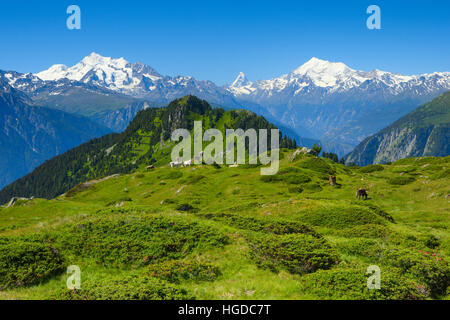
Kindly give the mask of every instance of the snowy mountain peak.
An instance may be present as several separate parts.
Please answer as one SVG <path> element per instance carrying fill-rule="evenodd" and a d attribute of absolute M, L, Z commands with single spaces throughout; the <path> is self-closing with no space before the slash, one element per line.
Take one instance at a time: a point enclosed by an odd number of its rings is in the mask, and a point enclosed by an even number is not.
<path fill-rule="evenodd" d="M 117 68 L 125 68 L 128 63 L 129 65 L 129 62 L 123 58 L 124 57 L 118 59 L 114 59 L 110 57 L 104 57 L 94 52 L 84 58 L 81 62 L 82 63 L 88 66 L 93 66 L 91 67 L 100 66 L 113 66 Z"/>
<path fill-rule="evenodd" d="M 144 77 L 154 80 L 160 77 L 158 73 L 150 67 L 140 63 L 133 65 L 123 58 L 116 59 L 109 57 L 104 57 L 94 52 L 83 58 L 80 62 L 69 68 L 63 65 L 55 65 L 48 69 L 35 75 L 43 80 L 54 80 L 67 79 L 86 83 L 90 83 L 108 88 L 112 90 L 124 92 L 132 91 L 141 84 Z"/>
<path fill-rule="evenodd" d="M 339 62 L 331 62 L 313 57 L 303 65 L 293 71 L 291 75 L 298 76 L 306 76 L 310 78 L 314 84 L 321 87 L 325 87 L 334 86 L 338 81 L 355 76 L 357 73 L 356 71 L 350 68 L 343 63 Z"/>
<path fill-rule="evenodd" d="M 241 71 L 231 85 L 231 87 L 235 87 L 236 88 L 244 86 L 248 84 L 249 82 L 244 73 L 242 72 Z"/>

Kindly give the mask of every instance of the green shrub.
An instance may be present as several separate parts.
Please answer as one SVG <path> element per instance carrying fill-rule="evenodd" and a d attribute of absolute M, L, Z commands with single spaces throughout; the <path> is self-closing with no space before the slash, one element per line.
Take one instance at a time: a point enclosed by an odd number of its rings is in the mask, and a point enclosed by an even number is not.
<path fill-rule="evenodd" d="M 374 224 L 382 225 L 386 224 L 385 220 L 380 217 L 369 209 L 361 206 L 343 206 L 341 207 L 322 208 L 310 210 L 304 210 L 300 212 L 300 217 L 303 222 L 315 226 L 322 226 L 337 229 L 343 229 L 359 225 Z"/>
<path fill-rule="evenodd" d="M 225 224 L 241 229 L 259 232 L 271 233 L 280 235 L 283 234 L 302 233 L 311 235 L 315 237 L 319 237 L 321 236 L 310 227 L 296 221 L 292 221 L 274 218 L 262 218 L 246 216 L 238 214 L 224 213 L 219 213 L 217 214 L 209 214 L 203 215 L 203 217 L 217 221 L 223 222 Z"/>
<path fill-rule="evenodd" d="M 276 272 L 283 268 L 292 273 L 304 274 L 305 273 L 313 272 L 319 269 L 329 269 L 338 262 L 338 256 L 330 247 L 324 239 L 305 234 L 291 234 L 287 235 L 275 235 L 261 236 L 250 239 L 250 256 L 258 266 L 269 269 Z"/>
<path fill-rule="evenodd" d="M 202 175 L 197 175 L 193 174 L 195 175 L 191 175 L 184 180 L 183 183 L 190 184 L 195 184 L 199 182 L 200 181 L 206 177 Z"/>
<path fill-rule="evenodd" d="M 303 184 L 308 182 L 312 180 L 310 178 L 304 174 L 297 174 L 289 172 L 284 172 L 282 171 L 275 175 L 264 175 L 260 177 L 261 181 L 270 183 L 271 182 L 284 182 L 288 184 Z"/>
<path fill-rule="evenodd" d="M 69 290 L 66 288 L 59 289 L 49 295 L 47 299 L 56 300 L 177 300 L 194 299 L 183 289 L 179 288 L 175 285 L 163 280 L 150 277 L 144 277 L 141 275 L 130 275 L 126 276 L 116 276 L 108 277 L 94 281 L 83 281 L 80 290 Z"/>
<path fill-rule="evenodd" d="M 65 194 L 66 197 L 73 197 L 83 192 L 94 188 L 94 186 L 90 184 L 86 183 L 80 183 L 74 187 Z"/>
<path fill-rule="evenodd" d="M 392 172 L 395 173 L 412 173 L 417 171 L 417 167 L 413 166 L 408 166 L 406 167 L 399 167 L 392 169 Z"/>
<path fill-rule="evenodd" d="M 377 257 L 383 253 L 383 249 L 374 239 L 358 238 L 351 238 L 353 239 L 348 239 L 341 241 L 336 244 L 337 249 L 341 252 L 348 255 L 358 255 L 368 257 Z"/>
<path fill-rule="evenodd" d="M 211 264 L 191 260 L 187 261 L 175 260 L 167 261 L 149 265 L 146 273 L 152 277 L 160 278 L 171 282 L 178 283 L 183 280 L 208 281 L 212 281 L 220 275 L 218 267 Z"/>
<path fill-rule="evenodd" d="M 319 184 L 315 183 L 309 183 L 305 185 L 304 184 L 303 188 L 305 192 L 312 193 L 319 192 L 323 189 Z"/>
<path fill-rule="evenodd" d="M 374 224 L 367 224 L 355 226 L 351 228 L 346 228 L 337 232 L 338 235 L 346 237 L 351 237 L 351 238 L 355 237 L 366 238 L 375 238 L 377 239 L 384 238 L 391 234 L 392 231 L 387 228 L 386 226 Z"/>
<path fill-rule="evenodd" d="M 427 285 L 431 291 L 431 295 L 436 296 L 445 294 L 447 287 L 450 286 L 450 268 L 447 262 L 435 252 L 419 250 L 412 248 L 410 249 L 396 249 L 386 250 L 383 256 L 381 257 L 380 262 L 391 265 L 400 269 L 404 274 L 408 274 L 412 276 L 418 281 Z"/>
<path fill-rule="evenodd" d="M 450 169 L 445 169 L 447 170 L 442 170 L 433 174 L 431 177 L 431 179 L 435 180 L 438 179 L 448 179 L 448 178 L 450 175 Z"/>
<path fill-rule="evenodd" d="M 289 193 L 301 193 L 303 192 L 303 188 L 298 186 L 293 186 L 295 187 L 289 187 L 288 190 Z"/>
<path fill-rule="evenodd" d="M 76 224 L 71 224 L 49 234 L 52 239 L 64 250 L 76 256 L 89 257 L 100 263 L 116 265 L 146 264 L 160 260 L 179 259 L 191 252 L 211 247 L 223 247 L 228 241 L 228 237 L 212 227 L 196 222 L 190 222 L 180 218 L 129 216 L 103 216 L 99 218 L 92 218 Z"/>
<path fill-rule="evenodd" d="M 165 179 L 178 179 L 182 177 L 183 175 L 182 171 L 174 170 L 172 171 L 171 171 L 165 175 L 164 175 L 160 178 Z"/>
<path fill-rule="evenodd" d="M 176 208 L 178 211 L 190 212 L 191 211 L 195 211 L 195 208 L 189 204 L 185 203 L 180 205 Z"/>
<path fill-rule="evenodd" d="M 370 165 L 363 167 L 362 166 L 359 170 L 359 172 L 364 173 L 370 173 L 379 171 L 383 171 L 384 169 L 385 168 L 381 165 L 375 164 L 377 165 Z"/>
<path fill-rule="evenodd" d="M 431 249 L 434 249 L 440 246 L 440 244 L 439 239 L 434 236 L 434 235 L 429 234 L 427 235 L 420 236 L 418 240 L 424 244 L 427 247 Z"/>
<path fill-rule="evenodd" d="M 413 177 L 401 176 L 399 177 L 395 177 L 388 179 L 388 181 L 387 182 L 392 185 L 405 185 L 411 183 L 415 181 L 415 178 Z"/>
<path fill-rule="evenodd" d="M 320 158 L 312 157 L 308 157 L 297 164 L 298 167 L 311 170 L 318 172 L 323 173 L 330 175 L 334 175 L 335 171 L 332 166 L 331 166 L 324 160 Z"/>
<path fill-rule="evenodd" d="M 381 268 L 381 278 L 380 289 L 376 289 L 370 290 L 367 286 L 368 275 L 365 268 L 350 268 L 348 269 L 320 270 L 314 273 L 302 276 L 299 289 L 303 292 L 311 295 L 313 299 L 335 299 L 343 300 L 347 299 L 358 300 L 417 300 L 427 298 L 426 290 L 424 290 L 418 282 L 407 278 L 402 275 L 400 271 L 393 268 Z"/>
<path fill-rule="evenodd" d="M 375 205 L 367 202 L 353 201 L 352 202 L 353 204 L 366 207 L 368 208 L 374 213 L 382 217 L 388 221 L 393 222 L 395 222 L 393 217 L 388 213 L 382 209 Z"/>
<path fill-rule="evenodd" d="M 63 259 L 58 250 L 47 244 L 36 242 L 29 242 L 18 239 L 13 241 L 4 241 L 0 245 L 0 291 L 7 288 L 20 287 L 37 284 L 63 271 L 64 267 L 63 263 Z"/>

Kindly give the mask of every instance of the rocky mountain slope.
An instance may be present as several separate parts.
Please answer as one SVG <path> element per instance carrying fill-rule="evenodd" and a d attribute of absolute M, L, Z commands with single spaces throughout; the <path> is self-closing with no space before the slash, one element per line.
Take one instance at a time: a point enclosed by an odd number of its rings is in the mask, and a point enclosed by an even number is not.
<path fill-rule="evenodd" d="M 436 98 L 396 121 L 391 125 L 372 136 L 365 139 L 351 153 L 346 156 L 346 161 L 355 163 L 361 165 L 366 165 L 374 163 L 381 163 L 392 162 L 402 158 L 422 156 L 446 156 L 450 155 L 450 91 Z"/>
<path fill-rule="evenodd" d="M 86 118 L 56 110 L 29 105 L 33 102 L 27 95 L 13 88 L 0 78 L 0 188 L 26 174 L 46 160 L 51 158 L 95 137 L 104 135 L 110 131 L 106 128 L 93 122 Z"/>

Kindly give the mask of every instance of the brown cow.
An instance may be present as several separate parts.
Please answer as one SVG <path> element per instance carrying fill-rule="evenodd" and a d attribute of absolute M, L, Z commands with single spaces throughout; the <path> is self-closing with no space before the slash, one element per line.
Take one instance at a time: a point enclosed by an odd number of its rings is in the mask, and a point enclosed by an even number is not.
<path fill-rule="evenodd" d="M 330 186 L 334 186 L 338 184 L 337 183 L 336 176 L 330 176 L 329 178 L 329 182 Z"/>
<path fill-rule="evenodd" d="M 367 200 L 368 194 L 366 190 L 362 188 L 358 188 L 360 189 L 357 189 L 356 194 L 356 198 L 359 199 Z"/>

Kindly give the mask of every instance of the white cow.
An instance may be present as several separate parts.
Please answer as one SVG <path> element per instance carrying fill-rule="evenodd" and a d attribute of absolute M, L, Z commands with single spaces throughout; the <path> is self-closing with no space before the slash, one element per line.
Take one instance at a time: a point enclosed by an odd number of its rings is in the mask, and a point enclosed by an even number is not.
<path fill-rule="evenodd" d="M 177 167 L 177 168 L 183 164 L 182 162 L 175 161 L 175 162 L 174 161 L 170 162 L 170 164 L 171 168 L 176 167 Z"/>
<path fill-rule="evenodd" d="M 183 164 L 184 167 L 191 166 L 192 164 L 192 159 L 190 160 L 184 161 Z"/>

